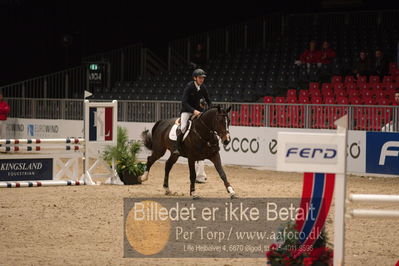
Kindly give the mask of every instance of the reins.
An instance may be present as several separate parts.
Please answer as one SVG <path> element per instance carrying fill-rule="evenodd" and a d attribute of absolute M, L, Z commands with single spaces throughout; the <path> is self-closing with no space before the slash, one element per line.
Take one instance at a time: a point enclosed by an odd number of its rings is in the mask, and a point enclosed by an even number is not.
<path fill-rule="evenodd" d="M 197 118 L 200 122 L 208 131 L 210 135 L 210 139 L 209 140 L 205 140 L 194 128 L 192 130 L 202 141 L 206 143 L 208 147 L 217 147 L 219 145 L 217 139 L 216 143 L 212 144 L 210 141 L 214 135 L 218 136 L 217 135 L 216 131 L 209 128 L 204 122 L 202 118 L 202 114 Z M 224 115 L 222 116 L 227 116 L 225 115 Z M 194 119 L 193 122 L 194 124 Z"/>

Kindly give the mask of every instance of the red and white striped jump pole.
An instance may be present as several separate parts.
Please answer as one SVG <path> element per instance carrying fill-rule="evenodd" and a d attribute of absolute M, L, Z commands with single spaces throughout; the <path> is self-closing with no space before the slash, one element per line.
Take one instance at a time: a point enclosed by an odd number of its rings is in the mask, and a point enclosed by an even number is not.
<path fill-rule="evenodd" d="M 11 182 L 0 182 L 0 188 L 9 188 L 28 187 L 57 186 L 72 186 L 85 185 L 84 181 L 60 180 L 55 180 L 51 181 L 31 181 Z"/>
<path fill-rule="evenodd" d="M 0 145 L 8 145 L 27 144 L 77 144 L 82 144 L 86 141 L 82 138 L 58 138 L 56 139 L 0 139 Z"/>
<path fill-rule="evenodd" d="M 37 152 L 44 151 L 42 152 L 51 151 L 84 151 L 84 147 L 75 145 L 76 146 L 65 145 L 67 146 L 11 146 L 13 147 L 8 146 L 4 147 L 0 147 L 0 152 L 10 153 L 23 152 Z"/>

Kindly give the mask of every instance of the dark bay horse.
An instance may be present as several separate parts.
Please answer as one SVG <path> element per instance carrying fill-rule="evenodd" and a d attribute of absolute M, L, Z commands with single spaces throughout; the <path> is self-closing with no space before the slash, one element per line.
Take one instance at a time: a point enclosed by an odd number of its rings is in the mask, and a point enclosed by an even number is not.
<path fill-rule="evenodd" d="M 195 181 L 196 177 L 195 168 L 195 161 L 209 159 L 214 165 L 224 183 L 227 191 L 233 199 L 237 197 L 232 187 L 228 181 L 222 166 L 219 151 L 220 149 L 218 135 L 225 146 L 230 142 L 229 126 L 230 122 L 228 117 L 231 107 L 225 110 L 220 107 L 215 107 L 205 111 L 199 116 L 193 119 L 191 129 L 182 144 L 181 156 L 186 157 L 188 161 L 190 176 L 190 195 L 194 198 L 198 198 L 195 192 Z M 169 137 L 169 133 L 177 118 L 158 121 L 153 127 L 151 134 L 147 130 L 142 133 L 144 144 L 148 149 L 152 150 L 152 154 L 147 159 L 147 165 L 146 172 L 140 177 L 142 182 L 147 180 L 151 166 L 156 161 L 164 155 L 167 149 L 172 152 L 165 165 L 164 187 L 166 195 L 170 195 L 169 184 L 169 173 L 179 156 L 172 153 L 173 149 L 173 144 Z"/>

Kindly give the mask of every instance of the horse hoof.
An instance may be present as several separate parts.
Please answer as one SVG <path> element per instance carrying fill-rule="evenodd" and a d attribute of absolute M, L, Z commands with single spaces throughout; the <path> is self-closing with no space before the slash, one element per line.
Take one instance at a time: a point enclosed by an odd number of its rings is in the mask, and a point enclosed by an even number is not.
<path fill-rule="evenodd" d="M 198 194 L 194 193 L 191 194 L 193 200 L 197 200 L 201 198 Z"/>
<path fill-rule="evenodd" d="M 197 195 L 196 195 L 192 196 L 193 201 L 194 200 L 198 200 L 202 198 L 201 197 Z"/>
<path fill-rule="evenodd" d="M 144 174 L 139 177 L 140 182 L 144 182 L 148 180 L 148 172 L 146 172 L 148 171 L 144 172 Z"/>
<path fill-rule="evenodd" d="M 230 197 L 232 199 L 237 199 L 240 197 L 236 194 L 231 194 Z"/>
<path fill-rule="evenodd" d="M 195 183 L 197 183 L 201 184 L 206 183 L 207 179 L 206 177 L 200 176 L 201 177 L 197 177 L 195 181 Z"/>

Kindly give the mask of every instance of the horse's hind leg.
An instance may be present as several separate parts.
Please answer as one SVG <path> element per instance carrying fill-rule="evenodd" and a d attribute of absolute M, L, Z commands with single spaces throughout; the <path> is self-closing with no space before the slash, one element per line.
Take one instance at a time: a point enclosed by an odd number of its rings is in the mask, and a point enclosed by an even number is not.
<path fill-rule="evenodd" d="M 165 194 L 167 195 L 171 195 L 172 194 L 170 190 L 169 189 L 169 175 L 170 171 L 177 160 L 179 156 L 172 153 L 171 155 L 166 162 L 165 167 L 165 171 L 164 182 L 163 186 L 165 190 Z"/>
<path fill-rule="evenodd" d="M 190 197 L 191 195 L 193 199 L 199 199 L 199 196 L 196 194 L 195 189 L 196 172 L 195 171 L 195 161 L 191 159 L 188 160 L 188 161 L 190 176 Z"/>
<path fill-rule="evenodd" d="M 227 191 L 230 195 L 231 198 L 236 198 L 238 197 L 230 184 L 227 179 L 227 177 L 224 171 L 221 163 L 220 154 L 218 153 L 211 158 L 210 159 L 213 163 L 220 177 L 223 181 Z"/>
<path fill-rule="evenodd" d="M 140 178 L 141 182 L 147 181 L 148 179 L 150 169 L 153 164 L 160 158 L 165 154 L 166 150 L 165 148 L 164 150 L 158 151 L 153 151 L 151 155 L 147 157 L 146 171 L 143 174 Z"/>

